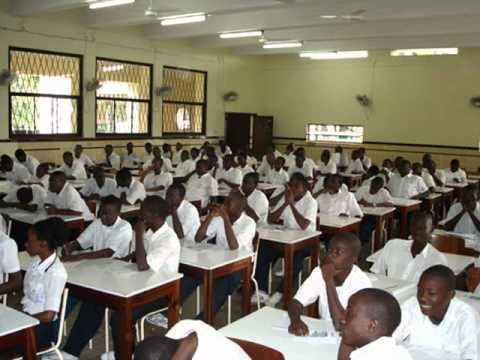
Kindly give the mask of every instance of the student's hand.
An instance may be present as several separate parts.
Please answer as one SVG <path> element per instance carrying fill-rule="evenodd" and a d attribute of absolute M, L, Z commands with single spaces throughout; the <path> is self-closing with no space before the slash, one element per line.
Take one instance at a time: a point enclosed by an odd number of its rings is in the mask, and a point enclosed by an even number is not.
<path fill-rule="evenodd" d="M 307 325 L 300 319 L 296 320 L 298 321 L 291 322 L 291 323 L 288 328 L 288 332 L 291 334 L 298 336 L 306 336 L 309 334 L 309 330 Z"/>
<path fill-rule="evenodd" d="M 50 215 L 56 215 L 58 211 L 58 209 L 56 207 L 52 206 L 48 206 L 46 209 L 47 214 Z"/>
<path fill-rule="evenodd" d="M 454 183 L 460 183 L 461 182 L 460 179 L 456 178 L 453 179 Z"/>
<path fill-rule="evenodd" d="M 294 197 L 293 193 L 290 188 L 287 188 L 285 192 L 285 202 L 290 205 L 294 204 Z"/>
<path fill-rule="evenodd" d="M 76 254 L 78 255 L 65 255 L 61 257 L 62 262 L 71 262 L 78 261 L 82 259 L 81 254 Z"/>
<path fill-rule="evenodd" d="M 333 281 L 337 271 L 336 270 L 333 264 L 334 263 L 326 262 L 321 266 L 322 274 L 323 277 L 325 282 L 327 283 Z"/>
<path fill-rule="evenodd" d="M 140 238 L 139 237 L 138 235 L 142 235 L 144 234 L 146 230 L 146 226 L 144 221 L 140 219 L 136 222 L 134 229 L 135 230 L 136 238 Z"/>
<path fill-rule="evenodd" d="M 224 206 L 220 205 L 219 207 L 218 205 L 216 212 L 217 210 L 217 215 L 221 217 L 223 219 L 229 218 L 228 214 Z"/>
<path fill-rule="evenodd" d="M 340 213 L 339 216 L 342 217 L 349 217 L 349 215 L 345 213 Z"/>

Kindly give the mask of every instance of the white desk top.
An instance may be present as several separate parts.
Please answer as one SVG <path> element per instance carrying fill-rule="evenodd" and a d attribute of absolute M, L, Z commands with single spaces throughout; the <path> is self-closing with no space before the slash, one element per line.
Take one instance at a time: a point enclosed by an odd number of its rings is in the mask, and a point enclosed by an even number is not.
<path fill-rule="evenodd" d="M 39 321 L 35 318 L 16 310 L 11 308 L 4 305 L 0 305 L 0 337 L 4 336 L 38 325 Z"/>
<path fill-rule="evenodd" d="M 272 241 L 280 243 L 293 244 L 317 236 L 322 235 L 320 231 L 297 230 L 287 229 L 283 226 L 279 225 L 268 224 L 257 227 L 260 239 Z"/>
<path fill-rule="evenodd" d="M 395 207 L 409 207 L 421 204 L 421 202 L 420 200 L 410 199 L 400 198 L 395 197 L 391 199 L 393 200 L 392 201 Z"/>
<path fill-rule="evenodd" d="M 13 187 L 14 188 L 18 186 L 14 184 L 7 180 L 0 180 L 0 193 L 7 193 L 11 191 Z"/>
<path fill-rule="evenodd" d="M 361 222 L 361 218 L 342 216 L 336 216 L 324 214 L 320 213 L 318 216 L 320 226 L 322 226 L 334 228 L 340 228 L 352 225 Z"/>
<path fill-rule="evenodd" d="M 274 190 L 278 188 L 283 187 L 282 185 L 276 185 L 263 182 L 257 185 L 257 189 L 264 191 Z"/>
<path fill-rule="evenodd" d="M 439 193 L 430 193 L 426 198 L 426 199 L 433 200 L 441 197 L 443 195 Z"/>
<path fill-rule="evenodd" d="M 383 275 L 368 273 L 366 273 L 372 282 L 373 287 L 385 290 L 391 294 L 401 303 L 405 301 L 416 294 L 417 288 L 417 284 L 410 282 L 402 280 L 389 278 Z"/>
<path fill-rule="evenodd" d="M 376 216 L 381 217 L 394 212 L 395 211 L 395 207 L 369 207 L 361 206 L 362 211 L 365 215 Z"/>
<path fill-rule="evenodd" d="M 71 184 L 74 188 L 79 189 L 83 188 L 86 183 L 87 180 L 81 180 L 78 179 L 74 180 L 67 180 L 68 183 Z"/>
<path fill-rule="evenodd" d="M 339 346 L 339 338 L 331 336 L 327 337 L 310 336 L 306 337 L 298 337 L 288 333 L 288 326 L 290 322 L 286 311 L 281 310 L 269 307 L 264 307 L 259 310 L 251 314 L 236 321 L 220 330 L 225 336 L 253 342 L 267 346 L 281 352 L 286 360 L 336 360 Z M 331 322 L 302 316 L 302 320 L 306 323 L 309 328 L 311 333 L 315 331 L 320 332 L 327 331 L 333 334 L 334 330 Z"/>
<path fill-rule="evenodd" d="M 434 191 L 437 193 L 443 194 L 450 193 L 454 191 L 453 188 L 443 187 L 435 187 Z"/>
<path fill-rule="evenodd" d="M 212 270 L 253 256 L 253 252 L 245 250 L 227 250 L 213 244 L 203 243 L 189 243 L 182 246 L 180 258 L 180 263 L 186 265 L 196 267 L 205 270 Z"/>
<path fill-rule="evenodd" d="M 11 208 L 1 208 L 0 213 L 9 217 L 14 220 L 28 224 L 33 224 L 39 221 L 44 220 L 51 217 L 58 217 L 65 221 L 66 223 L 81 220 L 84 218 L 80 215 L 48 215 L 44 209 L 41 209 L 35 212 L 30 212 L 23 210 Z"/>
<path fill-rule="evenodd" d="M 446 183 L 447 188 L 448 187 L 455 188 L 463 188 L 468 186 L 469 184 L 468 180 L 467 182 L 458 183 L 450 182 Z"/>
<path fill-rule="evenodd" d="M 341 175 L 339 176 L 355 179 L 362 178 L 363 174 L 364 173 L 360 174 L 355 174 L 343 172 L 339 172 L 338 175 Z"/>

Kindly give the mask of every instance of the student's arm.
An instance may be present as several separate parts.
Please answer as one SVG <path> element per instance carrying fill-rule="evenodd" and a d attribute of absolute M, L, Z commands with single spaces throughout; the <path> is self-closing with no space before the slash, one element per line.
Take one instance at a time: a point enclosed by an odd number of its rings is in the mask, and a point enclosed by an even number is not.
<path fill-rule="evenodd" d="M 161 186 L 158 186 L 150 188 L 146 188 L 147 193 L 148 192 L 151 192 L 160 191 L 165 189 L 165 186 L 163 185 L 159 185 Z"/>
<path fill-rule="evenodd" d="M 0 284 L 0 295 L 4 294 L 8 294 L 21 289 L 23 284 L 22 276 L 20 271 L 17 272 L 8 274 L 8 280 L 6 283 Z"/>
<path fill-rule="evenodd" d="M 373 207 L 373 204 L 368 202 L 362 198 L 362 199 L 358 201 L 358 204 L 368 207 Z"/>
<path fill-rule="evenodd" d="M 149 266 L 147 262 L 146 253 L 144 245 L 144 236 L 146 228 L 143 220 L 139 220 L 135 225 L 135 257 L 137 265 L 137 269 L 140 271 L 145 271 L 149 269 Z"/>
<path fill-rule="evenodd" d="M 290 324 L 288 329 L 289 333 L 293 334 L 297 336 L 306 336 L 310 333 L 308 327 L 301 319 L 301 315 L 303 307 L 301 303 L 297 299 L 292 299 L 288 307 L 288 313 L 290 320 Z"/>
<path fill-rule="evenodd" d="M 248 205 L 248 202 L 245 207 L 245 213 L 250 217 L 256 222 L 259 220 L 259 216 L 256 214 L 255 210 Z"/>
<path fill-rule="evenodd" d="M 292 213 L 297 223 L 302 230 L 305 230 L 310 224 L 310 220 L 309 220 L 302 215 L 296 208 L 294 204 L 294 200 L 293 193 L 289 190 L 287 190 L 285 197 L 285 203 L 289 206 L 290 206 Z"/>
<path fill-rule="evenodd" d="M 345 344 L 342 342 L 339 349 L 338 354 L 337 360 L 350 360 L 350 354 L 355 350 L 354 348 L 350 346 Z"/>
<path fill-rule="evenodd" d="M 284 190 L 274 197 L 270 198 L 269 203 L 270 201 L 270 206 L 272 206 L 272 207 L 278 204 L 279 201 L 284 197 L 285 191 L 286 190 Z"/>
<path fill-rule="evenodd" d="M 74 251 L 81 250 L 82 248 L 77 240 L 76 240 L 66 243 L 62 248 L 62 256 L 66 256 L 71 255 Z"/>
<path fill-rule="evenodd" d="M 195 242 L 200 242 L 204 240 L 207 236 L 207 229 L 211 222 L 214 217 L 214 212 L 210 211 L 206 218 L 201 224 L 195 236 Z"/>
<path fill-rule="evenodd" d="M 443 226 L 447 231 L 453 231 L 457 224 L 466 212 L 466 211 L 463 207 L 462 210 L 455 216 L 450 220 L 446 222 Z"/>
<path fill-rule="evenodd" d="M 32 316 L 36 318 L 42 323 L 48 323 L 53 321 L 57 313 L 58 312 L 48 310 L 46 311 L 32 315 Z"/>
<path fill-rule="evenodd" d="M 333 323 L 336 329 L 340 328 L 341 323 L 345 317 L 345 310 L 339 300 L 334 279 L 335 271 L 334 265 L 330 263 L 325 263 L 322 267 L 322 274 L 325 282 L 326 288 L 329 311 L 331 315 Z"/>
<path fill-rule="evenodd" d="M 196 170 L 194 170 L 184 176 L 184 181 L 187 182 L 188 182 L 188 181 L 192 175 L 194 175 L 196 172 Z"/>
<path fill-rule="evenodd" d="M 225 233 L 226 235 L 228 245 L 231 250 L 235 250 L 239 248 L 239 244 L 236 236 L 233 230 L 231 221 L 223 206 L 219 206 L 216 210 L 223 220 Z"/>
<path fill-rule="evenodd" d="M 414 200 L 418 199 L 422 199 L 426 197 L 430 194 L 430 192 L 427 188 L 427 190 L 412 197 L 411 199 L 415 199 Z"/>
<path fill-rule="evenodd" d="M 146 170 L 141 171 L 140 178 L 140 182 L 144 182 L 145 177 L 153 171 L 153 167 L 151 166 L 150 166 L 145 169 Z"/>
<path fill-rule="evenodd" d="M 176 209 L 171 212 L 172 220 L 172 221 L 175 233 L 176 233 L 178 238 L 181 239 L 182 239 L 185 237 L 182 224 L 179 219 L 177 209 Z"/>
<path fill-rule="evenodd" d="M 288 202 L 285 201 L 278 209 L 273 212 L 270 212 L 268 216 L 268 222 L 272 223 L 276 223 L 279 221 L 282 214 L 285 209 L 289 206 Z"/>
<path fill-rule="evenodd" d="M 47 209 L 47 214 L 50 215 L 82 215 L 82 212 L 69 209 L 58 209 L 53 206 L 48 206 Z"/>
<path fill-rule="evenodd" d="M 62 257 L 62 261 L 65 262 L 70 262 L 84 260 L 94 259 L 105 258 L 109 258 L 113 256 L 114 252 L 112 249 L 103 249 L 101 250 L 88 252 L 79 254 L 71 255 L 67 255 Z"/>
<path fill-rule="evenodd" d="M 35 212 L 37 210 L 38 206 L 37 204 L 32 204 L 30 205 L 26 204 L 22 204 L 18 202 L 5 202 L 2 200 L 0 200 L 0 208 L 16 208 L 27 211 L 31 212 Z"/>

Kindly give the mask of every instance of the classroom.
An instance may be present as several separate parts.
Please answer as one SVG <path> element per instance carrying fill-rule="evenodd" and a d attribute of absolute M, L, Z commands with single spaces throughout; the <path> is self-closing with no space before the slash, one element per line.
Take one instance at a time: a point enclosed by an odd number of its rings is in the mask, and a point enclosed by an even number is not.
<path fill-rule="evenodd" d="M 4 0 L 0 2 L 0 324 L 0 359 L 87 360 L 251 359 L 296 360 L 480 360 L 480 92 L 476 82 L 480 80 L 480 3 L 476 0 L 405 0 L 400 2 L 368 0 Z"/>

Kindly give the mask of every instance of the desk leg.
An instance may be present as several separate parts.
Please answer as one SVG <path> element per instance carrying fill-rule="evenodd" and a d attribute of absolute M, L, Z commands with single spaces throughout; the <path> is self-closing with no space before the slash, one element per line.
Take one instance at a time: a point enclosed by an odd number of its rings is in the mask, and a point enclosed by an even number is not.
<path fill-rule="evenodd" d="M 204 319 L 207 324 L 213 325 L 214 318 L 213 309 L 213 271 L 204 271 L 204 278 L 203 282 L 204 288 Z"/>
<path fill-rule="evenodd" d="M 320 253 L 320 239 L 317 237 L 315 237 L 312 242 L 311 245 L 310 255 L 311 257 L 311 265 L 310 272 L 312 272 L 318 265 L 318 261 Z"/>
<path fill-rule="evenodd" d="M 284 280 L 283 278 L 284 284 L 284 308 L 287 309 L 292 298 L 293 294 L 293 262 L 294 254 L 293 247 L 286 244 L 284 252 Z"/>
<path fill-rule="evenodd" d="M 120 356 L 121 360 L 130 360 L 132 356 L 133 350 L 133 333 L 132 329 L 133 321 L 132 316 L 133 310 L 131 302 L 127 300 L 124 306 L 123 306 L 117 310 L 119 315 L 120 321 L 120 331 L 119 335 L 120 339 L 118 346 L 119 346 Z"/>
<path fill-rule="evenodd" d="M 25 348 L 25 352 L 24 359 L 27 360 L 35 360 L 36 358 L 36 341 L 35 332 L 33 327 L 24 330 L 25 338 L 25 342 L 24 346 Z"/>
<path fill-rule="evenodd" d="M 244 316 L 248 315 L 250 313 L 251 307 L 251 276 L 252 266 L 250 261 L 249 263 L 246 267 L 243 272 L 243 276 L 242 299 L 242 311 Z"/>
<path fill-rule="evenodd" d="M 174 288 L 169 296 L 168 315 L 168 327 L 170 328 L 174 326 L 179 320 L 179 309 L 180 287 L 180 280 L 176 280 L 178 281 L 175 281 Z"/>
<path fill-rule="evenodd" d="M 407 231 L 408 223 L 408 211 L 404 208 L 402 208 L 400 212 L 401 219 L 400 230 L 400 238 L 406 239 L 408 230 Z"/>
<path fill-rule="evenodd" d="M 383 231 L 383 224 L 384 222 L 382 217 L 375 217 L 375 234 L 373 240 L 374 242 L 371 247 L 372 253 L 373 253 L 379 249 L 382 241 Z"/>

